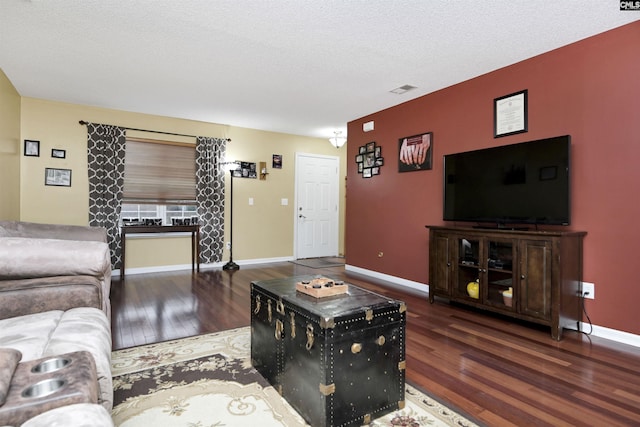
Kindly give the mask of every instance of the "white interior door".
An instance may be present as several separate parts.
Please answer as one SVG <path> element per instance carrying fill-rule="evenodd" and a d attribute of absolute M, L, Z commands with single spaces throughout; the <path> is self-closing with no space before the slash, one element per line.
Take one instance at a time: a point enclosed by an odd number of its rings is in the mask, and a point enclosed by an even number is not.
<path fill-rule="evenodd" d="M 338 179 L 339 175 L 339 158 L 335 157 L 296 153 L 296 259 L 338 255 L 338 235 L 339 211 L 338 207 L 339 193 Z"/>

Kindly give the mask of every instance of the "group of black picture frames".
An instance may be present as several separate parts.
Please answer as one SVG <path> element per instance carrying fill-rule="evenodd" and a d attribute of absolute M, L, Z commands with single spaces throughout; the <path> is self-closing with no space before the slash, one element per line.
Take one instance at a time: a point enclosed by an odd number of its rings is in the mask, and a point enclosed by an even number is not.
<path fill-rule="evenodd" d="M 371 178 L 372 176 L 379 175 L 381 166 L 384 164 L 384 159 L 381 155 L 381 147 L 377 146 L 375 142 L 370 142 L 365 145 L 359 147 L 359 151 L 356 157 L 356 161 L 358 168 L 358 173 L 362 174 L 363 178 Z"/>
<path fill-rule="evenodd" d="M 45 167 L 45 179 L 44 184 L 47 186 L 71 187 L 71 181 L 72 169 L 66 169 Z M 24 143 L 23 155 L 27 157 L 40 157 L 40 141 L 36 140 L 26 140 L 25 138 Z M 60 159 L 66 159 L 66 150 L 57 148 L 51 148 L 51 158 Z"/>
<path fill-rule="evenodd" d="M 398 139 L 398 158 L 399 172 L 406 172 L 424 170 L 429 170 L 432 168 L 433 132 L 429 132 Z M 364 178 L 370 178 L 380 174 L 381 168 L 384 164 L 384 159 L 381 152 L 381 146 L 377 145 L 375 141 L 373 141 L 359 147 L 358 152 L 355 158 L 359 174 Z"/>

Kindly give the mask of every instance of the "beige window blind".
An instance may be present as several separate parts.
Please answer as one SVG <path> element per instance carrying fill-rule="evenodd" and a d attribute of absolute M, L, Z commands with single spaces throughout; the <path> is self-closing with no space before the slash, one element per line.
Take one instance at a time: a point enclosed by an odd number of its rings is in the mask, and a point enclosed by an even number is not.
<path fill-rule="evenodd" d="M 181 205 L 195 203 L 196 195 L 195 164 L 195 144 L 169 142 L 131 138 L 127 138 L 126 144 L 125 171 L 123 194 L 123 198 L 126 203 L 176 204 Z"/>

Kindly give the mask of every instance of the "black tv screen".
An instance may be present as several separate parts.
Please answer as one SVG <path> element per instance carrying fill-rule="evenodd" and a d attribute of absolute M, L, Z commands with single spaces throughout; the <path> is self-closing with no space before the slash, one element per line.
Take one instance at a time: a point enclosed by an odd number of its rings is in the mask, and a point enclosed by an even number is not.
<path fill-rule="evenodd" d="M 570 224 L 570 135 L 447 155 L 444 156 L 444 199 L 443 220 L 448 221 L 463 221 L 485 223 L 489 222 L 497 225 L 516 224 L 535 224 L 566 225 Z"/>

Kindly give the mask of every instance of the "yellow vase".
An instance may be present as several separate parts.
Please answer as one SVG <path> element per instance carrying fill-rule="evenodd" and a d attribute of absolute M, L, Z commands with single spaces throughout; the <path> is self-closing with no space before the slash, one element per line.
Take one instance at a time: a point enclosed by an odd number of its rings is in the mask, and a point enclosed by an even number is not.
<path fill-rule="evenodd" d="M 478 280 L 477 280 L 473 282 L 469 282 L 467 285 L 467 291 L 470 297 L 474 298 L 475 299 L 479 299 L 479 284 Z"/>
<path fill-rule="evenodd" d="M 513 297 L 513 291 L 512 287 L 509 287 L 509 289 L 504 291 L 502 291 L 504 305 L 508 307 L 512 307 Z"/>

